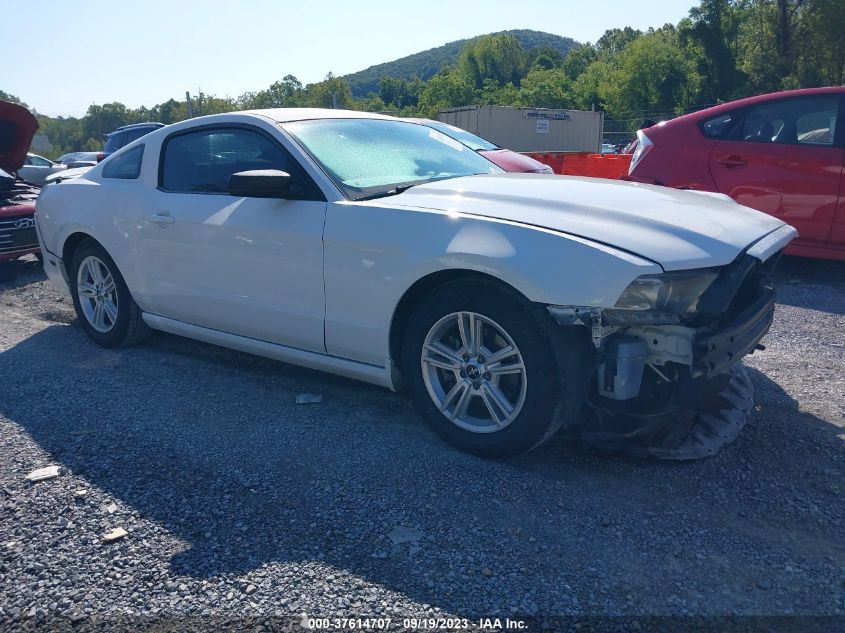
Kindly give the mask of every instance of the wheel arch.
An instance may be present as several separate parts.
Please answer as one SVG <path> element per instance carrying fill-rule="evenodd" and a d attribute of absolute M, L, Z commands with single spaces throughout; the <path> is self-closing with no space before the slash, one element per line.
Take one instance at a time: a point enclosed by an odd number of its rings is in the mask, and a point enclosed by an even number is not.
<path fill-rule="evenodd" d="M 495 284 L 509 291 L 525 297 L 523 293 L 513 286 L 492 275 L 470 269 L 455 268 L 441 270 L 427 274 L 416 281 L 405 291 L 395 307 L 391 318 L 389 330 L 389 347 L 390 357 L 396 367 L 400 366 L 402 341 L 404 337 L 406 325 L 414 307 L 424 298 L 437 288 L 454 281 L 461 280 L 473 280 Z"/>
<path fill-rule="evenodd" d="M 84 240 L 89 239 L 93 240 L 99 245 L 104 248 L 102 244 L 98 241 L 91 234 L 81 231 L 76 231 L 67 236 L 62 245 L 61 252 L 62 262 L 64 263 L 65 269 L 69 274 L 73 256 L 77 248 Z"/>

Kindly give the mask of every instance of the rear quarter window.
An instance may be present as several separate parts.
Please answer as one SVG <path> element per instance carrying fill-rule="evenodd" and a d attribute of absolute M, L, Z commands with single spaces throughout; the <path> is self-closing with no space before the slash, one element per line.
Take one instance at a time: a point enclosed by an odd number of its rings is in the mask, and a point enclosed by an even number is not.
<path fill-rule="evenodd" d="M 102 173 L 102 178 L 125 179 L 136 179 L 139 177 L 144 151 L 144 145 L 140 145 L 119 155 L 109 158 L 104 165 Z"/>

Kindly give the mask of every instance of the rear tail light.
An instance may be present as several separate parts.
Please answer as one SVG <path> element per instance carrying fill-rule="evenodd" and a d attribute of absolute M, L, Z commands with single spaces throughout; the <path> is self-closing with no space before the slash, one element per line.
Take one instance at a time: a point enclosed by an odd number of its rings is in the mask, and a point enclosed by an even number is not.
<path fill-rule="evenodd" d="M 637 166 L 648 152 L 655 146 L 643 130 L 638 130 L 637 133 L 638 142 L 629 166 L 628 174 L 632 175 Z"/>
<path fill-rule="evenodd" d="M 98 163 L 102 161 L 105 157 L 105 155 L 103 152 L 99 152 L 96 156 L 96 159 Z"/>

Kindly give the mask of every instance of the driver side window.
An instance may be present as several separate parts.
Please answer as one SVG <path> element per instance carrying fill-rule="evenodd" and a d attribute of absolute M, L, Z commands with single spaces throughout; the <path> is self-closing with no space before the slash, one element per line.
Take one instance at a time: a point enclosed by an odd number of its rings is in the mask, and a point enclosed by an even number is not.
<path fill-rule="evenodd" d="M 271 169 L 285 171 L 298 181 L 299 169 L 286 151 L 259 132 L 241 128 L 225 128 L 221 127 L 177 135 L 167 139 L 162 155 L 163 164 L 160 173 L 160 186 L 169 192 L 200 193 L 226 193 L 229 176 L 242 171 Z"/>
<path fill-rule="evenodd" d="M 832 146 L 834 142 L 835 127 L 840 100 L 837 95 L 784 99 L 760 105 L 750 110 L 741 125 L 739 140 L 758 143 L 771 143 L 793 145 L 815 145 Z"/>

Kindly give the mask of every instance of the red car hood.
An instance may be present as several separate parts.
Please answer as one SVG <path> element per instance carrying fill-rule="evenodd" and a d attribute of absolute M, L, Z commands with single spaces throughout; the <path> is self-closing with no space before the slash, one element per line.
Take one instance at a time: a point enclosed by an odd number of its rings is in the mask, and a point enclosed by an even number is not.
<path fill-rule="evenodd" d="M 38 127 L 38 123 L 35 117 L 29 110 L 22 106 L 8 102 L 0 101 L 0 169 L 11 173 L 16 171 L 23 165 L 34 134 Z"/>
<path fill-rule="evenodd" d="M 537 172 L 541 170 L 546 166 L 538 161 L 522 154 L 506 149 L 497 149 L 495 150 L 481 150 L 477 152 L 498 166 L 508 172 L 524 173 L 529 172 Z"/>
<path fill-rule="evenodd" d="M 0 219 L 7 218 L 13 218 L 21 216 L 29 216 L 34 215 L 36 209 L 34 203 L 24 203 L 20 204 L 16 204 L 11 206 L 0 206 Z"/>

